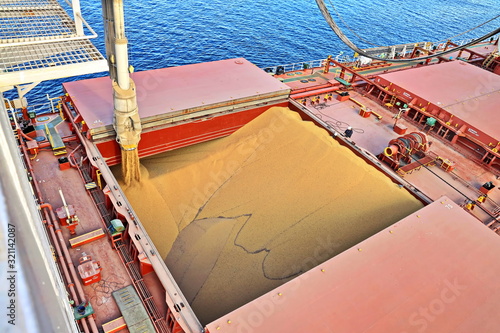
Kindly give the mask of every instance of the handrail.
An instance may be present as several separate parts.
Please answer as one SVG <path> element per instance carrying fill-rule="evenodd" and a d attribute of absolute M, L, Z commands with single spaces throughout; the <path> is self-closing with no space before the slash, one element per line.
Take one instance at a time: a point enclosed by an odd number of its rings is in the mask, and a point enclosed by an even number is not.
<path fill-rule="evenodd" d="M 264 70 L 269 72 L 275 74 L 277 69 L 280 68 L 286 73 L 295 71 L 304 70 L 305 63 L 308 67 L 306 68 L 319 68 L 324 66 L 325 59 L 315 60 L 286 64 L 282 65 L 270 66 L 263 67 Z M 344 54 L 344 52 L 341 52 L 333 58 L 340 63 L 351 63 L 357 61 L 354 57 Z M 446 46 L 447 42 L 433 43 L 432 42 L 428 45 L 430 50 L 434 46 L 436 46 L 436 49 L 442 49 Z M 465 45 L 474 39 L 470 38 L 468 39 L 461 40 L 453 42 L 459 46 Z M 404 55 L 408 54 L 412 52 L 412 48 L 407 48 Z M 388 49 L 392 46 L 387 46 Z"/>

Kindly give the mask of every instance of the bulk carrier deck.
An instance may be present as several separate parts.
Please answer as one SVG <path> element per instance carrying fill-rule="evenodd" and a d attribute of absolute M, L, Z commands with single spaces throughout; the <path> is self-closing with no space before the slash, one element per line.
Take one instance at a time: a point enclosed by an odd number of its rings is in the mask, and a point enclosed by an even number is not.
<path fill-rule="evenodd" d="M 424 65 L 409 63 L 400 66 L 378 63 L 362 68 L 326 59 L 321 66 L 270 75 L 242 58 L 135 73 L 140 114 L 145 128 L 138 155 L 144 157 L 229 135 L 274 106 L 286 107 L 325 130 L 338 142 L 423 203 L 424 207 L 349 249 L 248 303 L 209 323 L 201 324 L 171 274 L 109 168 L 120 162 L 120 149 L 114 138 L 112 126 L 111 86 L 108 78 L 90 79 L 63 84 L 66 93 L 53 108 L 37 113 L 19 105 L 21 98 L 2 106 L 2 135 L 6 142 L 3 183 L 12 190 L 7 199 L 12 221 L 23 234 L 20 244 L 27 250 L 30 237 L 37 245 L 33 256 L 19 251 L 25 265 L 36 267 L 43 273 L 28 270 L 27 274 L 39 279 L 34 289 L 48 285 L 37 302 L 45 306 L 37 314 L 46 331 L 61 332 L 277 332 L 281 331 L 398 332 L 496 332 L 500 319 L 493 315 L 500 298 L 500 290 L 494 282 L 500 271 L 495 255 L 500 249 L 500 190 L 484 186 L 498 181 L 500 133 L 495 110 L 500 94 L 500 61 L 489 56 L 499 49 L 497 39 L 481 45 L 474 51 L 453 55 L 453 59 L 439 59 Z M 426 142 L 405 151 L 398 148 L 417 138 L 426 138 Z M 21 201 L 29 202 L 25 217 L 14 212 Z M 471 80 L 489 83 L 478 88 L 469 86 Z M 355 130 L 351 138 L 343 134 L 349 125 Z M 460 108 L 473 100 L 474 108 Z M 436 72 L 441 80 L 428 77 Z M 486 68 L 474 67 L 474 61 Z M 436 89 L 448 89 L 436 95 Z"/>

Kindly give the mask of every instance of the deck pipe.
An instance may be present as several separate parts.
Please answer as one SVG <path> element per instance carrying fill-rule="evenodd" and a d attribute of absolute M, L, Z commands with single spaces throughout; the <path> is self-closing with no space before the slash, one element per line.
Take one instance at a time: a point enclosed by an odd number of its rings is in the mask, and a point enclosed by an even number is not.
<path fill-rule="evenodd" d="M 21 135 L 21 136 L 29 141 L 34 141 L 34 139 L 26 135 L 22 130 L 18 128 L 18 134 Z"/>
<path fill-rule="evenodd" d="M 43 142 L 39 143 L 37 149 L 49 148 L 51 146 L 50 142 L 46 141 L 47 142 Z M 70 142 L 75 141 L 78 139 L 74 136 L 70 136 L 72 137 L 67 137 L 62 139 L 63 143 L 67 143 Z M 34 139 L 30 138 L 24 134 L 22 134 L 22 137 L 31 139 L 29 140 L 31 141 L 35 141 Z"/>
<path fill-rule="evenodd" d="M 68 117 L 68 118 L 74 129 L 74 131 L 82 145 L 84 141 L 85 142 L 84 138 L 80 131 L 78 129 L 77 125 L 74 120 L 72 116 L 71 118 L 71 112 L 65 102 L 62 104 L 62 108 Z"/>
<path fill-rule="evenodd" d="M 40 199 L 40 202 L 44 202 L 43 201 L 40 189 L 35 179 L 34 172 L 31 162 L 29 161 L 27 148 L 22 143 L 19 145 L 23 153 L 23 156 L 26 156 L 25 161 L 29 174 L 32 178 L 33 179 L 32 183 L 34 186 L 36 194 L 36 197 Z"/>
<path fill-rule="evenodd" d="M 151 311 L 156 312 L 158 318 L 163 317 L 159 312 L 155 304 L 152 300 L 152 296 L 147 287 L 143 286 L 144 281 L 142 280 L 142 276 L 135 265 L 129 265 L 128 263 L 132 261 L 130 254 L 124 247 L 119 247 L 118 251 L 122 254 L 119 256 L 127 270 L 127 273 L 133 282 L 134 287 L 142 296 L 146 295 L 146 300 L 142 302 L 146 305 L 144 302 L 150 302 Z M 62 103 L 62 107 L 64 111 L 68 116 L 70 122 L 75 130 L 75 132 L 80 139 L 83 145 L 85 141 L 76 124 L 66 103 Z M 161 332 L 167 332 L 169 331 L 164 320 L 159 322 L 154 318 L 150 316 L 156 328 Z"/>
<path fill-rule="evenodd" d="M 68 285 L 73 280 L 73 284 L 77 287 L 77 291 L 81 301 L 85 300 L 85 295 L 79 281 L 64 240 L 62 238 L 61 231 L 54 214 L 52 206 L 49 204 L 44 202 L 42 194 L 37 182 L 32 165 L 28 158 L 24 158 L 25 162 L 32 179 L 32 183 L 37 196 L 39 199 L 41 209 L 49 209 L 50 215 L 46 215 L 47 221 L 48 222 L 52 220 L 52 225 L 56 228 L 55 232 L 52 227 L 49 228 L 54 235 L 54 238 L 57 238 L 55 234 L 59 228 L 59 238 L 61 246 L 59 248 L 57 241 L 53 240 L 57 253 L 60 258 L 64 257 L 71 272 L 70 276 L 68 271 L 67 279 Z M 93 318 L 88 318 L 93 333 L 98 333 L 97 327 Z M 86 320 L 81 320 L 85 333 L 90 333 Z M 24 156 L 28 156 L 27 148 L 21 142 L 20 146 Z M 61 266 L 64 267 L 64 260 L 61 260 Z M 71 274 L 73 279 L 70 278 Z M 60 251 L 62 247 L 63 251 Z"/>
<path fill-rule="evenodd" d="M 71 160 L 74 159 L 74 155 L 76 151 L 80 149 L 82 146 L 82 144 L 79 144 L 78 146 L 74 148 L 72 152 L 69 154 L 68 155 L 68 160 L 72 168 L 78 168 L 78 167 L 76 163 Z"/>
<path fill-rule="evenodd" d="M 80 145 L 74 150 L 76 150 L 81 147 L 80 146 L 86 149 L 84 144 L 83 144 L 85 141 L 84 137 L 80 131 L 78 129 L 77 125 L 74 120 L 74 118 L 70 116 L 71 114 L 71 112 L 66 104 L 62 104 L 62 107 L 68 116 L 68 118 L 74 129 L 74 131 L 78 138 L 80 142 Z M 88 160 L 88 156 L 84 156 L 86 157 L 82 160 L 84 161 Z M 82 175 L 82 178 L 85 182 L 85 178 L 84 180 Z M 71 153 L 70 156 L 72 155 Z"/>
<path fill-rule="evenodd" d="M 36 193 L 37 198 L 39 199 L 41 204 L 40 208 L 42 208 L 42 205 L 47 205 L 52 212 L 52 207 L 49 203 L 44 203 L 42 195 L 34 174 L 32 165 L 28 158 L 24 158 L 25 162 L 32 179 L 32 184 L 34 185 L 34 189 Z M 54 231 L 50 226 L 51 234 L 54 234 L 53 239 L 54 246 L 56 246 L 57 255 L 61 258 L 64 256 L 58 243 L 56 239 L 57 238 Z M 86 320 L 81 320 L 82 326 L 85 332 L 86 333 L 90 333 Z M 24 156 L 28 156 L 28 152 L 25 146 L 21 142 L 20 146 Z M 70 285 L 72 280 L 68 271 L 68 275 L 66 275 L 68 286 Z M 64 260 L 60 260 L 61 266 L 64 270 L 65 264 Z M 79 281 L 78 279 L 72 284 L 78 286 Z M 96 330 L 92 333 L 97 333 L 97 327 L 95 327 L 95 321 L 93 326 L 96 328 Z M 47 219 L 45 220 L 50 221 L 50 216 L 46 215 Z M 63 242 L 63 248 L 67 250 L 66 246 Z M 74 268 L 72 262 L 69 266 Z M 82 291 L 81 295 L 84 295 Z M 94 321 L 92 317 L 92 321 Z"/>
<path fill-rule="evenodd" d="M 81 147 L 85 148 L 84 145 L 85 140 L 82 134 L 78 129 L 77 125 L 74 120 L 75 119 L 71 116 L 71 112 L 65 102 L 62 105 L 62 109 L 63 109 L 67 116 L 74 129 L 75 134 L 76 134 L 80 141 L 80 145 L 74 149 L 74 150 L 69 156 L 68 160 L 69 160 L 71 165 L 73 166 L 72 161 L 71 163 L 71 158 L 73 158 L 73 154 L 77 149 Z M 82 174 L 82 173 L 76 164 L 75 163 L 75 167 L 79 172 L 79 173 L 85 183 L 85 180 Z M 89 159 L 86 155 L 85 160 Z"/>
<path fill-rule="evenodd" d="M 45 208 L 52 209 L 51 204 L 43 204 L 39 206 L 43 211 L 45 216 L 45 220 L 51 236 L 53 244 L 54 244 L 56 252 L 59 258 L 63 258 L 64 256 L 58 241 L 57 242 L 57 237 L 54 231 L 54 226 L 50 217 Z M 65 277 L 67 282 L 67 287 L 69 288 L 72 299 L 74 300 L 75 304 L 79 304 L 82 300 L 78 296 L 75 290 L 75 284 L 70 276 L 68 269 L 68 264 L 63 260 L 59 260 L 61 266 Z M 90 333 L 87 322 L 82 320 L 81 323 L 85 333 Z"/>
<path fill-rule="evenodd" d="M 50 217 L 59 241 L 65 259 L 71 273 L 72 277 L 80 298 L 81 303 L 86 301 L 85 295 L 77 273 L 74 266 L 70 255 L 68 250 L 58 221 L 55 215 L 52 205 L 46 203 L 39 206 L 49 210 Z M 91 327 L 92 332 L 97 333 L 99 332 L 95 322 L 94 318 L 90 317 L 86 317 Z"/>
<path fill-rule="evenodd" d="M 60 246 L 59 242 L 57 240 L 54 230 L 54 226 L 50 217 L 45 208 L 49 208 L 51 206 L 48 204 L 43 204 L 39 206 L 43 210 L 45 217 L 46 225 L 50 232 L 56 252 L 60 259 L 63 255 Z M 78 298 L 73 284 L 67 267 L 65 264 L 64 266 L 62 261 L 61 266 L 65 277 L 68 282 L 68 287 L 70 290 L 71 295 L 74 301 L 78 303 L 80 298 Z"/>

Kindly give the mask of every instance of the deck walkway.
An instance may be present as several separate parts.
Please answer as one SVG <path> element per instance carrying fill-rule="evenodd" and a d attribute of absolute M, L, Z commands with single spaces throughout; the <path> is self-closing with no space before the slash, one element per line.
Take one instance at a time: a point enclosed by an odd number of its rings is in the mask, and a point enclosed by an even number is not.
<path fill-rule="evenodd" d="M 115 300 L 124 318 L 130 333 L 152 333 L 156 332 L 145 308 L 133 286 L 130 285 L 112 293 Z"/>
<path fill-rule="evenodd" d="M 350 126 L 353 127 L 354 133 L 351 138 L 352 142 L 370 152 L 375 156 L 384 151 L 390 141 L 400 136 L 393 131 L 394 119 L 394 113 L 376 102 L 355 91 L 349 91 L 350 97 L 374 112 L 382 116 L 381 120 L 373 117 L 363 118 L 360 114 L 360 106 L 351 100 L 341 102 L 335 99 L 336 93 L 331 100 L 312 105 L 308 102 L 306 108 L 330 128 L 341 134 Z M 419 172 L 405 174 L 404 179 L 432 199 L 436 200 L 443 195 L 447 196 L 458 204 L 462 204 L 467 199 L 476 200 L 480 194 L 478 190 L 486 182 L 493 181 L 500 185 L 496 175 L 466 157 L 456 150 L 436 138 L 428 136 L 429 141 L 433 142 L 431 152 L 454 163 L 454 169 L 451 173 L 439 168 L 432 168 L 422 167 Z M 490 211 L 494 211 L 499 208 L 496 203 L 500 203 L 500 191 L 497 186 L 488 196 L 489 200 L 483 207 Z M 426 131 L 426 129 L 417 126 L 403 117 L 397 123 L 407 127 L 407 133 L 418 131 Z M 471 212 L 485 224 L 492 219 L 480 207 Z"/>

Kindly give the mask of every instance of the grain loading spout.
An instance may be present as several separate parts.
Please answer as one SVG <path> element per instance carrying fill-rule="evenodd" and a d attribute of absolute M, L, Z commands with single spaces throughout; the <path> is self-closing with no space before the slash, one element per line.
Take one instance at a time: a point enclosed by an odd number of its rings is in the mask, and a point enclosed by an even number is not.
<path fill-rule="evenodd" d="M 138 110 L 135 85 L 129 74 L 129 69 L 127 43 L 125 35 L 123 0 L 102 0 L 103 16 L 106 38 L 106 51 L 113 88 L 114 119 L 113 126 L 117 135 L 116 140 L 119 144 L 122 152 L 122 170 L 125 183 L 129 184 L 133 181 L 140 181 L 140 176 L 138 150 L 142 127 Z"/>

